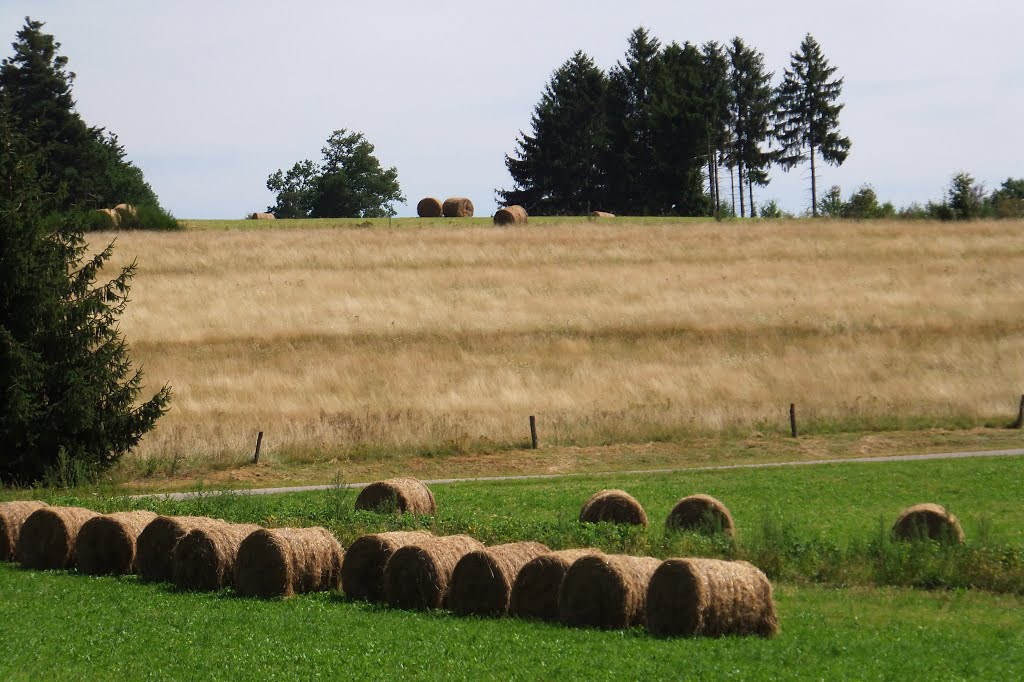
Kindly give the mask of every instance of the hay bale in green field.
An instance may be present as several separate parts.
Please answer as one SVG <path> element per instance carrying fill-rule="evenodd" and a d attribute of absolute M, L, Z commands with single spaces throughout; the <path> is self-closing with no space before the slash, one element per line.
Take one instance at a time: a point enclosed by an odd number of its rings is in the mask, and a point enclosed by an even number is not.
<path fill-rule="evenodd" d="M 651 577 L 662 562 L 656 558 L 621 555 L 589 555 L 576 560 L 567 571 L 559 593 L 559 620 L 566 625 L 610 629 L 622 629 L 644 624 L 646 620 L 647 588 Z"/>
<path fill-rule="evenodd" d="M 33 512 L 48 506 L 46 503 L 38 501 L 13 501 L 0 504 L 0 561 L 8 562 L 17 560 L 16 551 L 17 543 L 24 523 Z"/>
<path fill-rule="evenodd" d="M 594 494 L 582 507 L 578 520 L 583 523 L 594 523 L 603 522 L 647 526 L 649 522 L 647 515 L 641 504 L 633 497 L 624 491 L 616 489 L 606 489 Z"/>
<path fill-rule="evenodd" d="M 396 531 L 361 536 L 349 548 L 342 566 L 342 584 L 345 594 L 350 598 L 379 602 L 384 600 L 384 570 L 387 562 L 395 551 L 405 546 L 420 543 L 433 537 L 431 533 L 424 531 Z"/>
<path fill-rule="evenodd" d="M 344 553 L 336 538 L 324 527 L 260 529 L 247 536 L 240 545 L 234 569 L 234 586 L 240 595 L 259 597 L 288 597 L 296 594 L 337 590 L 340 586 L 342 565 Z"/>
<path fill-rule="evenodd" d="M 75 560 L 75 546 L 80 529 L 89 520 L 99 514 L 90 510 L 77 507 L 46 507 L 34 511 L 23 524 L 16 548 L 16 554 L 21 565 L 26 568 L 43 570 L 73 568 Z"/>
<path fill-rule="evenodd" d="M 149 511 L 130 511 L 92 517 L 81 526 L 76 543 L 76 565 L 81 572 L 93 575 L 121 575 L 130 573 L 134 570 L 138 537 L 148 525 L 158 516 L 154 513 Z"/>
<path fill-rule="evenodd" d="M 735 536 L 735 523 L 727 507 L 720 500 L 705 494 L 695 494 L 680 499 L 673 508 L 666 519 L 666 529 L 673 530 L 682 530 L 715 533 L 720 532 L 730 536 Z"/>
<path fill-rule="evenodd" d="M 947 511 L 943 506 L 932 503 L 922 503 L 914 505 L 903 510 L 893 525 L 892 534 L 895 539 L 902 540 L 912 540 L 925 538 L 938 542 L 954 544 L 962 544 L 965 538 L 962 528 L 957 517 Z"/>
<path fill-rule="evenodd" d="M 446 608 L 463 615 L 504 616 L 508 612 L 513 584 L 523 566 L 531 560 L 550 551 L 544 544 L 533 542 L 515 542 L 490 547 L 469 553 L 462 557 L 454 569 L 446 598 Z"/>

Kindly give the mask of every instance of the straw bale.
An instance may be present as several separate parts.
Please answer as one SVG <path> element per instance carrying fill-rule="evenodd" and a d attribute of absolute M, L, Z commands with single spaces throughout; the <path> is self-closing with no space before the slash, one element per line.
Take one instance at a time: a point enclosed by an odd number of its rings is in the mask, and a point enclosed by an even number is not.
<path fill-rule="evenodd" d="M 454 197 L 446 199 L 443 203 L 442 208 L 443 217 L 451 218 L 472 217 L 474 214 L 474 206 L 471 200 L 464 197 Z"/>
<path fill-rule="evenodd" d="M 417 215 L 422 218 L 437 218 L 444 215 L 442 203 L 439 199 L 432 197 L 427 197 L 420 200 L 417 205 Z"/>
<path fill-rule="evenodd" d="M 558 602 L 559 592 L 566 573 L 573 563 L 584 556 L 599 555 L 604 554 L 601 550 L 588 548 L 565 550 L 543 554 L 526 563 L 519 572 L 511 590 L 509 610 L 510 615 L 521 618 L 538 619 L 551 622 L 558 620 Z"/>
<path fill-rule="evenodd" d="M 622 490 L 612 489 L 606 489 L 595 494 L 583 505 L 578 521 L 591 523 L 604 522 L 648 526 L 647 514 L 640 503 L 630 495 Z"/>
<path fill-rule="evenodd" d="M 99 514 L 87 509 L 75 507 L 46 507 L 35 511 L 24 521 L 16 547 L 16 555 L 22 566 L 32 569 L 66 569 L 74 566 L 76 540 L 81 527 L 90 519 Z"/>
<path fill-rule="evenodd" d="M 16 547 L 23 524 L 33 512 L 48 506 L 46 503 L 38 501 L 13 501 L 0 504 L 0 562 L 16 561 Z"/>
<path fill-rule="evenodd" d="M 542 544 L 534 542 L 515 542 L 491 547 L 466 554 L 458 563 L 453 571 L 446 599 L 446 608 L 463 615 L 504 616 L 508 612 L 512 587 L 520 571 L 525 564 L 539 556 L 551 553 L 549 548 Z"/>
<path fill-rule="evenodd" d="M 439 608 L 443 605 L 453 571 L 459 560 L 469 552 L 483 549 L 484 545 L 471 537 L 463 535 L 430 538 L 418 544 L 404 546 L 394 552 L 385 567 L 384 576 L 384 588 L 386 601 L 393 606 L 406 609 L 422 609 Z"/>
<path fill-rule="evenodd" d="M 111 227 L 119 227 L 121 217 L 116 209 L 102 208 L 96 210 L 96 212 L 105 215 L 108 219 Z"/>
<path fill-rule="evenodd" d="M 590 217 L 595 218 L 614 218 L 615 214 L 609 212 L 599 211 L 593 211 L 590 213 Z"/>
<path fill-rule="evenodd" d="M 196 528 L 226 522 L 205 517 L 183 516 L 159 516 L 148 524 L 138 537 L 136 545 L 136 567 L 140 580 L 146 582 L 172 582 L 174 575 L 173 553 L 177 544 L 187 533 Z"/>
<path fill-rule="evenodd" d="M 622 555 L 592 555 L 582 557 L 572 564 L 566 574 L 559 593 L 559 618 L 562 623 L 573 626 L 612 629 L 621 629 L 644 624 L 646 617 L 646 594 L 650 578 L 661 563 L 657 558 Z"/>
<path fill-rule="evenodd" d="M 244 539 L 239 548 L 234 570 L 234 584 L 237 591 L 244 596 L 271 597 L 335 590 L 339 588 L 342 562 L 344 552 L 336 539 L 325 527 L 287 528 L 257 530 Z"/>
<path fill-rule="evenodd" d="M 730 536 L 735 536 L 735 525 L 731 514 L 726 506 L 716 498 L 705 494 L 695 494 L 680 499 L 673 508 L 666 519 L 666 529 L 698 531 L 713 533 L 721 532 Z"/>
<path fill-rule="evenodd" d="M 81 527 L 76 544 L 76 561 L 79 571 L 94 575 L 116 575 L 127 574 L 133 572 L 138 537 L 150 522 L 158 516 L 154 512 L 144 510 L 101 515 L 90 519 Z"/>
<path fill-rule="evenodd" d="M 647 594 L 647 621 L 649 632 L 659 635 L 690 636 L 758 635 L 768 637 L 775 635 L 779 629 L 770 581 L 758 568 L 745 561 L 685 558 L 668 560 L 662 563 L 651 578 Z"/>
<path fill-rule="evenodd" d="M 495 225 L 519 225 L 528 223 L 528 215 L 526 210 L 522 206 L 516 205 L 512 205 L 500 209 L 494 214 L 493 221 Z"/>
<path fill-rule="evenodd" d="M 892 532 L 894 538 L 904 540 L 912 540 L 924 537 L 934 541 L 955 544 L 960 544 L 964 542 L 964 534 L 958 519 L 941 505 L 930 503 L 923 503 L 914 505 L 903 510 L 893 525 Z"/>
<path fill-rule="evenodd" d="M 394 552 L 405 546 L 422 542 L 432 537 L 431 533 L 424 531 L 395 531 L 361 536 L 349 547 L 342 565 L 341 579 L 345 594 L 351 599 L 364 599 L 375 602 L 380 602 L 384 600 L 383 582 L 385 565 Z"/>
<path fill-rule="evenodd" d="M 355 509 L 373 511 L 384 513 L 389 512 L 421 514 L 428 515 L 436 512 L 436 504 L 433 494 L 426 485 L 414 478 L 395 478 L 373 483 L 363 489 L 358 496 L 355 505 Z"/>
<path fill-rule="evenodd" d="M 212 591 L 231 586 L 239 547 L 244 539 L 251 533 L 261 528 L 257 525 L 243 524 L 234 524 L 215 520 L 213 523 L 196 527 L 184 536 L 176 545 L 173 556 L 173 583 L 181 589 L 201 591 Z"/>
<path fill-rule="evenodd" d="M 117 212 L 125 214 L 133 217 L 137 215 L 137 210 L 133 205 L 125 203 L 120 203 L 115 206 L 113 210 Z"/>
<path fill-rule="evenodd" d="M 249 215 L 249 219 L 254 220 L 275 220 L 276 216 L 272 213 L 260 212 L 255 212 Z"/>

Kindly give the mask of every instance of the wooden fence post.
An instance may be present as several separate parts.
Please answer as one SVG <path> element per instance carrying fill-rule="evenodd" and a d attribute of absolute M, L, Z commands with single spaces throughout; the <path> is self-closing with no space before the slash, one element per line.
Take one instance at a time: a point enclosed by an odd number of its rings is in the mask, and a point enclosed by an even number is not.
<path fill-rule="evenodd" d="M 261 447 L 264 433 L 261 430 L 258 435 L 254 457 L 253 462 L 254 464 L 258 464 Z"/>
<path fill-rule="evenodd" d="M 534 414 L 529 417 L 530 430 L 531 434 L 531 449 L 537 449 L 538 445 L 538 439 L 536 425 L 536 420 Z"/>
<path fill-rule="evenodd" d="M 798 434 L 796 418 L 795 403 L 790 403 L 789 413 L 791 430 L 791 434 L 793 438 L 797 438 Z"/>

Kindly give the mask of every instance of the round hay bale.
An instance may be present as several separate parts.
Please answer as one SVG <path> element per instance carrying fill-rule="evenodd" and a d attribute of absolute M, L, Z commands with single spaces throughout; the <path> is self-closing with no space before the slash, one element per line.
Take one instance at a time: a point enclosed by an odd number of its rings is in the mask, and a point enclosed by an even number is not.
<path fill-rule="evenodd" d="M 758 635 L 768 637 L 775 635 L 779 629 L 772 592 L 772 585 L 763 572 L 748 562 L 710 559 L 669 559 L 661 564 L 651 577 L 647 595 L 647 622 L 649 631 L 657 635 L 690 636 Z"/>
<path fill-rule="evenodd" d="M 120 203 L 115 206 L 113 210 L 116 212 L 122 213 L 127 215 L 133 217 L 137 215 L 137 210 L 133 205 L 125 203 Z"/>
<path fill-rule="evenodd" d="M 644 624 L 646 616 L 646 597 L 649 580 L 662 561 L 654 558 L 619 555 L 589 555 L 576 560 L 566 573 L 559 594 L 559 620 L 564 624 L 580 627 L 594 627 L 608 629 L 620 629 Z"/>
<path fill-rule="evenodd" d="M 520 571 L 525 564 L 539 556 L 550 553 L 549 547 L 535 542 L 517 542 L 499 545 L 466 554 L 458 563 L 453 571 L 446 599 L 446 608 L 462 615 L 503 616 L 508 612 L 512 587 Z"/>
<path fill-rule="evenodd" d="M 509 225 L 520 225 L 528 223 L 528 215 L 526 209 L 516 204 L 499 209 L 495 214 L 493 218 L 494 224 L 502 226 Z"/>
<path fill-rule="evenodd" d="M 24 521 L 16 547 L 16 555 L 23 567 L 33 569 L 64 569 L 73 567 L 74 563 L 76 539 L 81 528 L 88 520 L 99 514 L 87 509 L 75 507 L 46 507 L 35 511 Z"/>
<path fill-rule="evenodd" d="M 241 595 L 259 597 L 286 597 L 303 593 L 329 591 L 339 588 L 343 551 L 335 537 L 324 527 L 260 529 L 247 536 L 240 545 L 234 569 L 234 587 Z"/>
<path fill-rule="evenodd" d="M 437 218 L 444 215 L 442 203 L 439 199 L 432 197 L 427 197 L 420 200 L 417 205 L 417 215 L 422 218 Z"/>
<path fill-rule="evenodd" d="M 201 526 L 225 522 L 205 517 L 181 516 L 158 516 L 147 525 L 137 539 L 135 564 L 140 580 L 144 582 L 172 582 L 174 575 L 173 552 L 179 541 L 190 531 Z"/>
<path fill-rule="evenodd" d="M 959 544 L 963 543 L 965 538 L 959 520 L 941 505 L 930 503 L 923 503 L 914 505 L 903 510 L 893 525 L 892 532 L 893 537 L 900 540 L 912 540 L 925 538 L 942 543 Z"/>
<path fill-rule="evenodd" d="M 600 491 L 592 496 L 582 507 L 579 518 L 579 522 L 590 523 L 607 522 L 621 524 L 648 526 L 648 517 L 641 504 L 629 494 L 621 490 L 613 489 Z"/>
<path fill-rule="evenodd" d="M 590 217 L 595 218 L 614 218 L 615 214 L 609 212 L 599 211 L 593 211 L 590 213 Z"/>
<path fill-rule="evenodd" d="M 355 510 L 374 511 L 380 513 L 408 513 L 428 515 L 436 512 L 436 504 L 433 494 L 426 485 L 414 478 L 395 478 L 373 483 L 364 488 L 357 497 L 355 504 Z"/>
<path fill-rule="evenodd" d="M 450 218 L 473 217 L 474 213 L 474 205 L 470 199 L 463 197 L 454 197 L 446 199 L 443 203 L 442 208 L 443 216 Z"/>
<path fill-rule="evenodd" d="M 249 219 L 254 220 L 275 220 L 276 216 L 272 213 L 260 212 L 255 212 L 249 215 Z"/>
<path fill-rule="evenodd" d="M 558 620 L 558 602 L 559 592 L 566 573 L 573 563 L 584 556 L 601 555 L 603 551 L 596 549 L 569 549 L 541 555 L 526 563 L 519 572 L 513 585 L 510 597 L 509 611 L 510 615 L 521 618 L 542 620 L 552 622 Z"/>
<path fill-rule="evenodd" d="M 723 533 L 730 536 L 735 536 L 735 525 L 731 514 L 726 506 L 716 498 L 705 494 L 695 494 L 680 499 L 673 508 L 666 519 L 666 529 L 675 530 L 697 531 L 708 534 Z"/>
<path fill-rule="evenodd" d="M 244 539 L 253 532 L 260 529 L 258 525 L 242 524 L 234 524 L 215 520 L 212 524 L 194 528 L 177 543 L 173 556 L 173 582 L 180 589 L 199 591 L 213 591 L 232 585 L 235 565 L 239 547 Z"/>
<path fill-rule="evenodd" d="M 48 506 L 46 503 L 38 501 L 13 501 L 0 504 L 0 561 L 11 562 L 16 560 L 16 547 L 23 524 L 33 512 Z"/>
<path fill-rule="evenodd" d="M 150 511 L 133 511 L 97 516 L 86 521 L 79 532 L 76 544 L 76 562 L 79 571 L 93 575 L 121 575 L 133 572 L 138 538 L 146 526 L 158 516 Z"/>
<path fill-rule="evenodd" d="M 386 601 L 392 606 L 405 609 L 423 609 L 440 608 L 443 604 L 455 566 L 463 556 L 470 552 L 483 549 L 485 545 L 467 535 L 455 535 L 429 539 L 419 544 L 405 546 L 394 552 L 385 567 L 384 576 L 384 589 Z"/>
<path fill-rule="evenodd" d="M 104 215 L 108 219 L 110 227 L 115 228 L 119 226 L 121 217 L 120 213 L 114 209 L 104 208 L 95 210 L 98 213 Z"/>
<path fill-rule="evenodd" d="M 342 565 L 341 578 L 344 592 L 350 599 L 363 599 L 375 602 L 384 601 L 384 590 L 383 585 L 385 565 L 395 551 L 404 546 L 420 543 L 433 537 L 431 533 L 424 531 L 396 531 L 361 536 L 349 547 Z"/>

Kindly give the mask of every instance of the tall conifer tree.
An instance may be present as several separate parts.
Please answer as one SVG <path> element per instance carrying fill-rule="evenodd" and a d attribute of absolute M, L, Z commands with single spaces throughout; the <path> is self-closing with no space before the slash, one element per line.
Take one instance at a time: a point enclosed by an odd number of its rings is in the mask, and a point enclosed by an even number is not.
<path fill-rule="evenodd" d="M 730 62 L 730 83 L 732 98 L 732 113 L 730 119 L 732 130 L 730 161 L 737 168 L 740 194 L 740 215 L 746 215 L 745 189 L 751 193 L 750 200 L 751 216 L 756 215 L 752 192 L 753 184 L 764 185 L 768 181 L 767 171 L 773 158 L 772 153 L 763 147 L 768 141 L 774 109 L 770 81 L 772 73 L 765 71 L 763 54 L 745 45 L 741 38 L 735 37 L 728 50 Z"/>
<path fill-rule="evenodd" d="M 843 78 L 834 78 L 837 68 L 829 64 L 816 40 L 808 33 L 800 45 L 799 51 L 791 54 L 791 67 L 785 71 L 783 80 L 776 92 L 777 116 L 774 134 L 782 148 L 778 161 L 786 171 L 798 164 L 810 160 L 811 169 L 812 214 L 817 217 L 818 211 L 816 185 L 816 158 L 819 154 L 828 164 L 841 165 L 846 159 L 852 144 L 849 138 L 840 134 L 838 117 L 844 105 L 837 102 L 842 90 Z"/>

